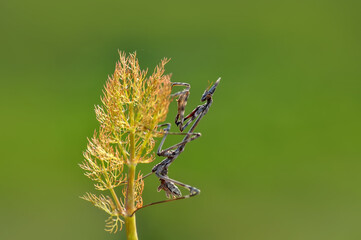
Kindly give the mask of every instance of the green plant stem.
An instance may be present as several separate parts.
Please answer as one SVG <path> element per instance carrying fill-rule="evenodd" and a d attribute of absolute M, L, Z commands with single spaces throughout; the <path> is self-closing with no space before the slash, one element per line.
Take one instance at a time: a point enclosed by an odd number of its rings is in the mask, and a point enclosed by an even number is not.
<path fill-rule="evenodd" d="M 118 212 L 121 212 L 122 208 L 118 197 L 115 192 L 113 188 L 111 188 L 110 191 L 114 200 L 116 203 L 117 208 Z"/>
<path fill-rule="evenodd" d="M 135 155 L 135 130 L 136 129 L 132 128 L 130 132 L 130 157 L 128 163 L 128 179 L 127 192 L 125 201 L 125 205 L 126 215 L 125 220 L 127 240 L 138 240 L 135 215 L 131 216 L 135 209 L 134 199 L 135 191 L 135 172 L 136 168 Z M 131 103 L 129 109 L 130 121 L 130 125 L 134 128 L 134 107 Z"/>
<path fill-rule="evenodd" d="M 131 165 L 129 168 L 128 175 L 128 186 L 126 204 L 126 210 L 127 216 L 129 216 L 133 213 L 135 209 L 134 202 L 134 187 L 135 169 L 135 165 Z M 131 217 L 125 217 L 127 240 L 136 240 L 138 239 L 136 227 L 136 223 L 135 214 Z"/>
<path fill-rule="evenodd" d="M 135 214 L 131 217 L 126 217 L 125 220 L 126 230 L 127 240 L 138 240 L 136 225 L 136 223 Z"/>

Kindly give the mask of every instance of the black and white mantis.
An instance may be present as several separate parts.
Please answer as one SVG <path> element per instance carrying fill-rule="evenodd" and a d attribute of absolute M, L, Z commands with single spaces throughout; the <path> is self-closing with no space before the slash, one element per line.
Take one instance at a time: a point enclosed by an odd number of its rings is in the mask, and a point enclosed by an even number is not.
<path fill-rule="evenodd" d="M 178 97 L 178 112 L 175 119 L 175 123 L 179 128 L 181 132 L 177 133 L 169 132 L 172 124 L 168 123 L 159 125 L 158 128 L 163 128 L 164 135 L 157 151 L 158 156 L 166 157 L 165 159 L 153 167 L 152 172 L 144 176 L 143 179 L 154 173 L 159 178 L 160 182 L 158 189 L 158 191 L 164 190 L 167 196 L 172 198 L 165 200 L 151 203 L 143 206 L 134 211 L 132 215 L 138 210 L 153 205 L 178 200 L 188 198 L 199 194 L 201 190 L 168 177 L 168 168 L 174 161 L 185 149 L 185 145 L 201 136 L 201 133 L 195 133 L 194 131 L 200 121 L 208 111 L 212 103 L 212 97 L 220 81 L 220 77 L 212 86 L 206 89 L 201 98 L 201 102 L 205 102 L 204 104 L 196 107 L 191 113 L 184 117 L 185 109 L 189 95 L 190 85 L 187 83 L 173 82 L 171 87 L 178 86 L 185 86 L 184 90 L 171 94 L 171 97 Z M 185 136 L 181 142 L 165 149 L 162 148 L 168 135 L 183 135 Z M 189 194 L 185 196 L 182 196 L 181 192 L 176 185 L 183 187 L 189 190 Z M 192 123 L 193 122 L 187 133 L 183 133 L 185 128 Z"/>

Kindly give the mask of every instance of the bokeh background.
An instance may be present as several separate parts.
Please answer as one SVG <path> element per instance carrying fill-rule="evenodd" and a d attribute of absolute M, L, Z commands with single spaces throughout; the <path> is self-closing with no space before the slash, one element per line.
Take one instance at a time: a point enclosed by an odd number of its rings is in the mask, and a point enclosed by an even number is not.
<path fill-rule="evenodd" d="M 98 104 L 107 75 L 113 72 L 119 49 L 128 52 L 136 51 L 142 67 L 152 69 L 165 56 L 173 59 L 167 66 L 167 71 L 173 73 L 172 80 L 191 83 L 192 87 L 187 112 L 197 106 L 201 95 L 210 82 L 222 77 L 211 109 L 197 129 L 204 135 L 187 146 L 186 150 L 170 168 L 170 176 L 200 188 L 202 192 L 200 196 L 192 199 L 147 208 L 137 214 L 139 239 L 236 239 L 259 240 L 344 240 L 361 239 L 361 123 L 361 64 L 360 1 L 276 1 L 130 1 L 14 1 L 6 0 L 0 2 L 0 55 L 1 103 L 0 134 L 1 157 L 0 188 L 0 240 L 37 239 L 125 239 L 124 231 L 113 236 L 104 231 L 105 214 L 79 198 L 84 192 L 93 191 L 92 184 L 77 165 L 82 161 L 82 152 L 86 146 L 86 140 L 98 126 L 93 109 Z M 163 199 L 165 194 L 156 192 L 157 180 L 151 176 L 145 183 L 144 202 Z M 167 121 L 173 122 L 176 106 L 173 102 Z M 146 173 L 152 168 L 151 164 L 139 167 Z"/>

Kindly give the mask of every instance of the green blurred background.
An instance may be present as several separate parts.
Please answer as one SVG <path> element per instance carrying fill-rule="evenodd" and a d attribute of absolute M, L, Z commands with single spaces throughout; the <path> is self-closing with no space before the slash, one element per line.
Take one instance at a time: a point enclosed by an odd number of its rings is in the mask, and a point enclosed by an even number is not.
<path fill-rule="evenodd" d="M 86 140 L 98 126 L 93 109 L 98 104 L 107 75 L 113 72 L 118 50 L 137 53 L 142 67 L 153 69 L 163 56 L 172 58 L 166 70 L 173 73 L 172 80 L 191 83 L 192 87 L 187 112 L 197 106 L 201 95 L 209 83 L 221 76 L 222 80 L 216 92 L 212 107 L 199 126 L 202 138 L 188 145 L 186 150 L 170 168 L 170 176 L 200 188 L 202 192 L 200 196 L 192 199 L 147 208 L 136 214 L 140 239 L 175 239 L 320 240 L 342 240 L 361 239 L 361 134 L 361 64 L 360 1 L 196 1 L 66 1 L 6 1 L 0 2 L 0 70 L 1 88 L 0 97 L 1 111 L 0 240 L 35 239 L 125 239 L 124 231 L 113 236 L 104 231 L 105 214 L 78 197 L 87 191 L 93 191 L 92 184 L 77 165 L 82 159 L 82 152 L 86 146 Z M 144 202 L 164 199 L 164 193 L 156 193 L 157 181 L 154 176 L 146 180 Z M 168 118 L 169 123 L 174 120 L 176 106 L 173 102 Z M 140 166 L 145 173 L 151 169 L 151 164 Z"/>

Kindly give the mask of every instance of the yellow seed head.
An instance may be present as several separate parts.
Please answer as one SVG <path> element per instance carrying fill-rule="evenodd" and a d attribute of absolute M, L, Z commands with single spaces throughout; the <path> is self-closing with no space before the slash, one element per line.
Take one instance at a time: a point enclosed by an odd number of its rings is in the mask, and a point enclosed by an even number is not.
<path fill-rule="evenodd" d="M 108 79 L 105 85 L 101 99 L 103 105 L 95 107 L 96 117 L 100 124 L 99 130 L 95 132 L 93 136 L 89 141 L 87 148 L 84 154 L 85 161 L 79 166 L 85 170 L 85 175 L 95 182 L 95 188 L 102 191 L 111 190 L 121 185 L 124 192 L 128 177 L 123 172 L 124 163 L 130 165 L 130 135 L 134 136 L 134 155 L 131 164 L 146 163 L 154 160 L 153 150 L 154 146 L 154 137 L 161 135 L 157 130 L 157 125 L 165 120 L 170 102 L 171 85 L 170 76 L 164 74 L 164 67 L 168 60 L 164 58 L 148 78 L 147 71 L 141 70 L 135 53 L 128 55 L 119 51 L 120 59 L 116 64 L 114 73 Z M 91 202 L 111 215 L 107 223 L 107 229 L 111 232 L 121 228 L 122 221 L 119 217 L 124 215 L 124 202 L 121 198 L 113 199 L 115 203 L 102 195 L 98 197 L 92 194 L 87 194 L 83 198 Z M 142 207 L 142 193 L 144 185 L 141 175 L 138 175 L 135 187 L 135 203 L 137 208 Z"/>

